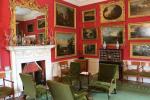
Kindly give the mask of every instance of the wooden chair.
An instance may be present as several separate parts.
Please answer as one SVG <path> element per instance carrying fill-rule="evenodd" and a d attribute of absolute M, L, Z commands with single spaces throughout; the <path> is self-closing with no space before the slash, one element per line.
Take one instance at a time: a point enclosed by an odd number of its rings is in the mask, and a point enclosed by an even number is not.
<path fill-rule="evenodd" d="M 126 76 L 127 77 L 127 81 L 129 76 L 133 76 L 136 77 L 136 81 L 140 80 L 139 79 L 139 75 L 140 63 L 139 61 L 131 61 L 130 65 L 128 61 L 124 61 L 123 64 L 124 62 L 123 67 L 123 76 Z"/>
<path fill-rule="evenodd" d="M 62 77 L 68 74 L 69 72 L 69 68 L 68 61 L 62 61 L 58 63 L 60 64 L 59 65 L 61 70 L 61 77 Z"/>
<path fill-rule="evenodd" d="M 12 94 L 12 99 L 14 99 L 14 84 L 13 83 L 15 82 L 5 79 L 5 72 L 0 72 L 0 77 L 3 81 L 3 83 L 4 84 L 0 85 L 0 98 L 5 98 L 3 99 L 5 100 L 5 99 L 7 96 L 11 96 Z M 10 86 L 6 86 L 6 83 L 4 82 L 8 82 L 12 85 Z"/>
<path fill-rule="evenodd" d="M 145 77 L 146 78 L 150 78 L 150 61 L 149 63 L 147 62 L 141 62 L 141 67 L 140 76 L 142 80 L 142 84 L 143 82 L 143 78 Z"/>

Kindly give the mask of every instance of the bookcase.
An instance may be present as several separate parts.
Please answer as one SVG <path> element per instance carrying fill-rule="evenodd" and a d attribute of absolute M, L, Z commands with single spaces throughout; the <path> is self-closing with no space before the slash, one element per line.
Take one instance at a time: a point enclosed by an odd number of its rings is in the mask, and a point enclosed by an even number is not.
<path fill-rule="evenodd" d="M 121 49 L 100 49 L 99 62 L 100 63 L 102 63 L 115 64 L 119 65 L 119 80 L 122 80 L 123 78 L 122 71 L 123 67 L 122 69 L 123 65 L 123 50 Z"/>

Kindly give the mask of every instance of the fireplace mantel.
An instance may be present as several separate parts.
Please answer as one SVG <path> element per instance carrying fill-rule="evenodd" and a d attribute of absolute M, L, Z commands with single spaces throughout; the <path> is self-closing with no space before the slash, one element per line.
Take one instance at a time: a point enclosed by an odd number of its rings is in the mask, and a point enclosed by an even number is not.
<path fill-rule="evenodd" d="M 8 45 L 7 50 L 10 51 L 10 55 L 11 67 L 12 76 L 11 78 L 13 82 L 14 80 L 14 84 L 15 94 L 16 96 L 20 95 L 21 91 L 23 91 L 23 87 L 22 82 L 20 78 L 19 73 L 22 73 L 22 69 L 21 64 L 24 63 L 39 61 L 43 61 L 44 59 L 45 63 L 45 68 L 46 80 L 48 80 L 52 79 L 52 72 L 51 55 L 51 48 L 53 48 L 56 46 L 54 45 L 44 45 L 42 46 L 9 46 Z"/>

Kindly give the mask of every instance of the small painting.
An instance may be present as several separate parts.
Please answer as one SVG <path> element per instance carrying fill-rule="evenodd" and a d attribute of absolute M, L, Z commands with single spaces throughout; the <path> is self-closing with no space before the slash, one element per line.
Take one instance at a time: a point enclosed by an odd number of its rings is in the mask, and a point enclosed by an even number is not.
<path fill-rule="evenodd" d="M 150 0 L 129 0 L 128 2 L 129 4 L 128 5 L 128 9 L 129 15 L 128 13 L 129 17 L 133 18 L 131 17 L 139 17 L 146 16 L 150 16 Z"/>
<path fill-rule="evenodd" d="M 119 1 L 117 2 L 111 2 L 106 4 L 102 4 L 100 5 L 101 9 L 101 22 L 104 23 L 108 22 L 123 21 L 124 19 L 124 2 L 123 1 Z"/>
<path fill-rule="evenodd" d="M 143 23 L 139 23 L 129 24 L 128 27 L 129 32 L 128 30 L 129 36 L 129 38 L 132 39 L 145 39 L 149 40 L 150 38 L 150 23 L 148 22 L 141 22 Z"/>
<path fill-rule="evenodd" d="M 83 28 L 82 33 L 83 38 L 84 40 L 89 39 L 96 39 L 97 37 L 97 29 L 95 28 Z"/>
<path fill-rule="evenodd" d="M 55 38 L 56 40 L 55 44 L 56 42 L 56 52 L 55 50 L 56 54 L 56 58 L 61 58 L 65 57 L 74 56 L 76 53 L 76 47 L 75 43 L 76 43 L 75 33 L 69 32 L 56 32 Z"/>
<path fill-rule="evenodd" d="M 96 14 L 96 10 L 94 9 L 90 10 L 83 11 L 82 15 L 83 17 L 83 22 L 90 22 L 95 21 Z"/>
<path fill-rule="evenodd" d="M 33 24 L 28 24 L 27 27 L 27 32 L 33 32 L 34 30 Z"/>
<path fill-rule="evenodd" d="M 90 43 L 87 43 L 83 44 L 83 51 L 84 55 L 96 55 L 97 45 L 93 43 L 88 44 Z"/>
<path fill-rule="evenodd" d="M 38 19 L 38 29 L 42 29 L 45 28 L 45 18 L 41 18 L 43 19 Z"/>
<path fill-rule="evenodd" d="M 73 8 L 64 4 L 58 3 L 56 1 L 55 6 L 55 23 L 57 27 L 64 27 L 75 28 L 76 27 L 76 23 L 74 22 L 76 22 L 75 17 L 76 19 L 76 12 L 75 8 Z"/>
<path fill-rule="evenodd" d="M 103 39 L 102 43 L 106 42 L 104 43 L 109 44 L 116 44 L 118 40 L 119 44 L 123 44 L 124 40 L 123 36 L 124 37 L 125 30 L 123 25 L 118 26 L 114 25 L 112 26 L 103 26 L 101 27 L 102 41 Z"/>
<path fill-rule="evenodd" d="M 150 59 L 150 43 L 132 43 L 130 48 L 131 50 L 130 56 L 133 58 L 139 58 L 142 59 L 140 58 L 146 59 Z"/>
<path fill-rule="evenodd" d="M 45 41 L 45 32 L 41 32 L 43 33 L 39 33 L 37 37 L 38 37 L 38 40 L 37 41 L 39 45 L 43 45 Z"/>

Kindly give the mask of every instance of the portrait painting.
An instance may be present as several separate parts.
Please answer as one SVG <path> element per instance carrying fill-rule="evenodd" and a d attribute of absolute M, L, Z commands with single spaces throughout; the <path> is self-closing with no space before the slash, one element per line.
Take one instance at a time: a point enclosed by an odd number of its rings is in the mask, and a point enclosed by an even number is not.
<path fill-rule="evenodd" d="M 76 47 L 75 43 L 76 43 L 75 33 L 69 32 L 56 32 L 55 36 L 56 50 L 55 48 L 56 52 L 55 50 L 56 54 L 56 58 L 61 58 L 70 56 L 74 56 L 76 53 Z"/>
<path fill-rule="evenodd" d="M 100 5 L 101 9 L 100 7 L 101 11 L 101 22 L 104 23 L 108 22 L 123 21 L 124 19 L 124 2 L 123 1 L 119 1 L 117 2 L 111 2 L 106 4 L 102 4 Z"/>
<path fill-rule="evenodd" d="M 76 27 L 76 19 L 75 21 L 76 15 L 76 9 L 71 7 L 64 4 L 63 4 L 56 2 L 55 5 L 55 24 L 57 27 L 61 27 L 74 28 Z"/>
<path fill-rule="evenodd" d="M 150 43 L 132 43 L 130 46 L 130 50 L 131 48 L 130 52 L 131 50 L 130 55 L 132 58 L 139 58 L 148 59 L 146 58 L 150 59 Z"/>
<path fill-rule="evenodd" d="M 97 28 L 83 28 L 82 31 L 82 36 L 84 40 L 91 39 L 97 39 Z"/>
<path fill-rule="evenodd" d="M 83 46 L 83 51 L 84 55 L 96 55 L 96 54 L 97 50 L 96 52 L 97 48 L 97 45 L 94 43 L 84 43 Z"/>
<path fill-rule="evenodd" d="M 150 16 L 150 0 L 129 0 L 128 3 L 128 9 L 129 15 L 128 13 L 129 17 L 133 18 L 131 17 L 139 17 L 146 16 Z"/>
<path fill-rule="evenodd" d="M 144 22 L 140 23 L 132 23 L 128 25 L 128 30 L 129 38 L 132 39 L 145 39 L 149 40 L 150 38 L 150 22 Z"/>
<path fill-rule="evenodd" d="M 104 43 L 108 44 L 112 44 L 110 45 L 115 44 L 116 44 L 118 40 L 119 45 L 120 44 L 123 44 L 124 40 L 124 37 L 123 39 L 125 32 L 125 30 L 123 25 L 117 26 L 118 25 L 115 25 L 111 26 L 102 26 L 101 29 L 102 39 L 102 43 L 106 42 Z"/>
<path fill-rule="evenodd" d="M 28 24 L 27 27 L 27 32 L 33 32 L 34 31 L 34 27 L 33 26 L 35 25 L 31 24 Z"/>
<path fill-rule="evenodd" d="M 90 22 L 95 21 L 96 14 L 96 10 L 94 9 L 90 10 L 87 10 L 82 12 L 82 18 L 83 22 Z"/>
<path fill-rule="evenodd" d="M 38 29 L 42 29 L 45 28 L 45 18 L 40 18 L 42 19 L 38 19 Z"/>

